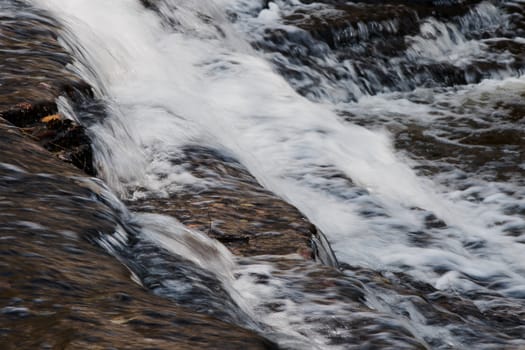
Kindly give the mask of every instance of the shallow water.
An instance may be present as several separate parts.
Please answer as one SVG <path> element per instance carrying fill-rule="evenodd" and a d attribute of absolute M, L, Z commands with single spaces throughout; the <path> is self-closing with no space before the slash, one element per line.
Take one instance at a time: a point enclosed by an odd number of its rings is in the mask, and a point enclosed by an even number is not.
<path fill-rule="evenodd" d="M 180 0 L 150 1 L 148 10 L 139 0 L 89 1 L 36 0 L 29 2 L 48 11 L 63 24 L 60 39 L 77 60 L 70 68 L 95 87 L 108 115 L 103 121 L 89 121 L 100 175 L 116 195 L 131 203 L 152 198 L 165 198 L 225 185 L 206 170 L 196 175 L 185 152 L 194 145 L 229 157 L 247 169 L 263 186 L 296 207 L 328 237 L 343 270 L 323 279 L 323 268 L 288 255 L 283 261 L 268 256 L 234 259 L 224 247 L 166 217 L 130 213 L 143 239 L 189 262 L 200 271 L 187 281 L 180 280 L 163 253 L 125 252 L 115 253 L 126 257 L 126 264 L 143 270 L 142 281 L 156 277 L 156 293 L 181 302 L 188 288 L 210 302 L 210 314 L 255 330 L 289 348 L 315 348 L 493 348 L 525 346 L 520 334 L 524 331 L 525 261 L 522 256 L 525 228 L 524 152 L 525 36 L 522 2 L 470 2 L 462 5 L 398 2 L 361 4 L 305 1 L 251 2 L 238 0 L 202 1 L 197 4 Z M 62 103 L 62 112 L 87 123 L 86 116 Z M 201 259 L 202 251 L 217 250 L 217 260 Z M 322 281 L 308 291 L 308 280 Z M 226 296 L 221 304 L 213 294 Z M 204 302 L 195 302 L 197 310 Z"/>

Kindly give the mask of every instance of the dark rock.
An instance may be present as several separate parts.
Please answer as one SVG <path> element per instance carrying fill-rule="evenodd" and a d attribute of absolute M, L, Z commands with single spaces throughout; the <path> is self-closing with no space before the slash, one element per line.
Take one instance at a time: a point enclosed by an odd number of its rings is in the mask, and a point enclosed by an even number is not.
<path fill-rule="evenodd" d="M 58 110 L 56 100 L 60 95 L 75 101 L 93 97 L 93 91 L 89 85 L 67 70 L 66 65 L 72 62 L 71 56 L 58 44 L 56 34 L 59 26 L 43 13 L 36 13 L 24 2 L 14 1 L 9 3 L 1 2 L 0 9 L 5 10 L 0 18 L 0 25 L 3 34 L 0 38 L 0 45 L 3 49 L 0 55 L 3 73 L 0 79 L 0 116 L 23 130 L 23 132 L 36 140 L 47 149 L 56 154 L 59 158 L 75 165 L 90 175 L 97 174 L 94 167 L 90 140 L 84 128 L 70 120 L 60 119 L 46 123 L 42 122 L 42 118 L 57 114 Z"/>
<path fill-rule="evenodd" d="M 48 102 L 30 103 L 26 102 L 18 104 L 5 111 L 0 111 L 0 116 L 2 117 L 16 126 L 21 127 L 27 127 L 37 123 L 44 117 L 55 114 L 58 112 L 56 104 L 54 101 L 46 101 Z"/>

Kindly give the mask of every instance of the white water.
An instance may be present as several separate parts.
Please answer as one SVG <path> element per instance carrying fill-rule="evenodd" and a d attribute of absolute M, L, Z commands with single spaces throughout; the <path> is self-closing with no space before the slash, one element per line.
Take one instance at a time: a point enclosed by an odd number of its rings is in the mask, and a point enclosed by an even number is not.
<path fill-rule="evenodd" d="M 170 163 L 179 156 L 183 145 L 200 144 L 232 154 L 266 187 L 297 207 L 328 236 L 340 260 L 353 265 L 369 267 L 379 270 L 405 271 L 439 289 L 461 292 L 484 289 L 464 276 L 482 279 L 497 278 L 505 284 L 502 294 L 525 295 L 525 263 L 522 246 L 504 232 L 507 226 L 525 227 L 524 217 L 503 214 L 507 205 L 525 206 L 523 190 L 510 184 L 488 183 L 480 179 L 477 186 L 462 190 L 456 188 L 447 172 L 430 179 L 420 176 L 412 169 L 419 163 L 395 152 L 389 132 L 381 128 L 367 129 L 342 120 L 335 111 L 343 109 L 372 117 L 393 115 L 431 125 L 437 118 L 436 112 L 454 114 L 447 109 L 408 101 L 403 95 L 363 96 L 358 102 L 349 104 L 315 103 L 299 95 L 262 55 L 252 50 L 241 33 L 225 21 L 224 6 L 249 6 L 239 1 L 201 1 L 198 6 L 184 1 L 166 1 L 179 8 L 164 8 L 164 15 L 180 23 L 176 32 L 164 24 L 156 14 L 145 10 L 137 0 L 33 0 L 35 4 L 47 9 L 59 18 L 76 39 L 64 43 L 75 43 L 82 54 L 74 69 L 99 89 L 100 96 L 108 102 L 110 117 L 94 128 L 96 152 L 103 177 L 115 191 L 129 198 L 139 198 L 145 194 L 170 195 L 185 186 L 206 187 L 211 180 L 195 178 L 182 167 Z M 482 54 L 484 44 L 475 41 L 455 40 L 435 33 L 448 31 L 445 25 L 432 20 L 421 26 L 421 36 L 413 37 L 409 53 L 419 57 L 453 60 L 458 64 Z M 511 89 L 525 91 L 525 78 L 509 78 L 465 87 L 456 94 L 435 95 L 434 99 L 458 104 L 462 98 L 478 98 L 487 91 Z M 444 221 L 448 228 L 429 230 L 434 243 L 424 247 L 412 246 L 406 232 L 420 231 L 429 212 Z M 205 13 L 221 26 L 226 37 L 198 18 L 196 10 Z M 273 6 L 256 20 L 268 23 L 278 20 L 278 8 Z M 472 251 L 465 247 L 465 242 L 485 242 L 484 249 Z M 472 201 L 468 195 L 477 189 L 483 196 L 482 201 Z M 329 176 L 334 173 L 350 178 L 353 185 L 342 179 Z M 359 213 L 365 209 L 378 215 L 364 216 Z M 515 195 L 505 195 L 504 186 L 510 187 Z M 267 322 L 279 328 L 281 320 Z M 161 244 L 166 244 L 164 238 L 156 236 Z"/>

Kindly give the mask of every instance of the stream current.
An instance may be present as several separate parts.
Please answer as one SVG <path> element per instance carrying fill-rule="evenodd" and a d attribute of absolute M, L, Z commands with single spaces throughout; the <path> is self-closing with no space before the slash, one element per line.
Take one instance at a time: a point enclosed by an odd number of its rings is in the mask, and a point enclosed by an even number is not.
<path fill-rule="evenodd" d="M 521 1 L 472 1 L 460 2 L 403 1 L 365 2 L 279 0 L 274 2 L 237 0 L 198 1 L 168 0 L 149 1 L 127 0 L 30 0 L 31 4 L 47 12 L 61 23 L 60 41 L 77 60 L 70 68 L 94 87 L 107 117 L 97 120 L 88 108 L 78 109 L 65 98 L 59 100 L 62 113 L 89 126 L 99 171 L 108 188 L 106 198 L 122 215 L 126 224 L 98 242 L 129 266 L 139 282 L 161 296 L 258 332 L 288 349 L 342 349 L 381 348 L 490 349 L 525 347 L 525 186 L 525 76 L 525 4 Z M 215 151 L 239 162 L 266 188 L 293 205 L 326 235 L 340 264 L 341 274 L 293 255 L 235 258 L 223 245 L 165 215 L 129 211 L 121 202 L 131 203 L 147 198 L 165 198 L 189 189 L 196 192 L 214 185 L 214 176 L 196 177 L 185 164 L 185 149 L 197 146 Z M 140 242 L 127 249 L 127 232 L 137 232 Z"/>

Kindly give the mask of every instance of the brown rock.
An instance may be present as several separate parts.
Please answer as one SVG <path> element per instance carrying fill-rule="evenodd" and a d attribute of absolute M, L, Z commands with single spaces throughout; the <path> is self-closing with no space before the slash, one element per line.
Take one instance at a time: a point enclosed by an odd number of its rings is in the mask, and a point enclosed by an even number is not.
<path fill-rule="evenodd" d="M 272 193 L 264 189 L 244 167 L 231 158 L 223 156 L 212 150 L 199 147 L 189 147 L 184 150 L 185 158 L 177 160 L 190 170 L 193 176 L 210 180 L 213 184 L 202 191 L 189 188 L 179 191 L 168 198 L 152 198 L 127 203 L 131 208 L 142 211 L 153 211 L 173 216 L 189 227 L 197 229 L 222 242 L 235 253 L 246 256 L 255 255 L 277 255 L 298 254 L 309 259 L 313 258 L 311 225 L 297 209 Z"/>

